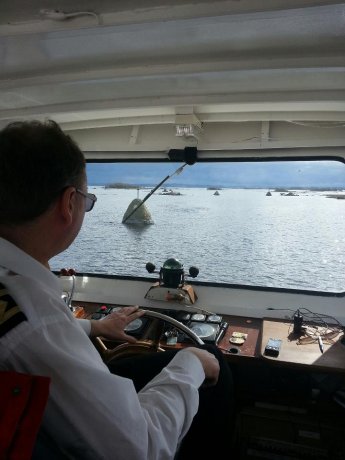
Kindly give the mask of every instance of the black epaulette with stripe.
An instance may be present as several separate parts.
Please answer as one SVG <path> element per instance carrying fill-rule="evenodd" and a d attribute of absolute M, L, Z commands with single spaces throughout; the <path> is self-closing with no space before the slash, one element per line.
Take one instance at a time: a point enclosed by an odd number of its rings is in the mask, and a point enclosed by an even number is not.
<path fill-rule="evenodd" d="M 8 332 L 14 328 L 22 322 L 27 320 L 26 316 L 19 308 L 15 300 L 10 295 L 6 287 L 0 282 L 0 337 L 4 336 Z"/>

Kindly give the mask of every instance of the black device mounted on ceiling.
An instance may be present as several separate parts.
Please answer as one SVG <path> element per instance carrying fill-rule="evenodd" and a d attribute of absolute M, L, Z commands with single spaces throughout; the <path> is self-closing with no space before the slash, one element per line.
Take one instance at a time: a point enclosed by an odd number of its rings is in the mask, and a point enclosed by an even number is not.
<path fill-rule="evenodd" d="M 189 165 L 193 165 L 197 160 L 197 153 L 198 151 L 196 147 L 186 147 L 182 150 L 183 149 L 170 149 L 168 153 L 169 159 L 172 161 L 180 162 L 184 162 L 188 164 Z"/>

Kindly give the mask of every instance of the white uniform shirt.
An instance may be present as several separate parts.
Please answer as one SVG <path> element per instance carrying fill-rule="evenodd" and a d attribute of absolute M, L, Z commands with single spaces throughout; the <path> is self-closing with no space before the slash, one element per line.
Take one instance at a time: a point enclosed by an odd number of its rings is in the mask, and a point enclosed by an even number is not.
<path fill-rule="evenodd" d="M 41 264 L 9 242 L 0 237 L 0 282 L 4 284 L 27 318 L 0 339 L 0 369 L 16 371 L 51 377 L 50 394 L 43 421 L 43 427 L 59 445 L 74 453 L 70 458 L 96 459 L 137 460 L 172 459 L 179 443 L 188 430 L 198 407 L 198 389 L 205 377 L 199 358 L 186 350 L 179 352 L 165 369 L 137 394 L 131 380 L 111 374 L 88 337 L 89 325 L 88 320 L 76 320 L 61 298 L 62 291 L 57 277 Z"/>

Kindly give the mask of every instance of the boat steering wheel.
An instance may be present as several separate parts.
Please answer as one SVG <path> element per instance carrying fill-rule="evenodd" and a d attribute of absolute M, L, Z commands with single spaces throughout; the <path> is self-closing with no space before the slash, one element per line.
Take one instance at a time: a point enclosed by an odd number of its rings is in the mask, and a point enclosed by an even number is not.
<path fill-rule="evenodd" d="M 164 323 L 167 323 L 171 325 L 176 329 L 187 335 L 195 345 L 204 345 L 204 342 L 189 328 L 180 322 L 164 314 L 146 309 L 143 317 L 147 317 L 150 318 L 151 322 L 142 338 L 135 343 L 123 343 L 111 349 L 107 347 L 103 340 L 99 337 L 93 339 L 95 346 L 101 355 L 104 362 L 108 363 L 112 360 L 146 352 L 161 352 L 165 351 L 160 345 L 160 339 L 162 335 Z M 154 337 L 149 340 L 148 336 Z"/>

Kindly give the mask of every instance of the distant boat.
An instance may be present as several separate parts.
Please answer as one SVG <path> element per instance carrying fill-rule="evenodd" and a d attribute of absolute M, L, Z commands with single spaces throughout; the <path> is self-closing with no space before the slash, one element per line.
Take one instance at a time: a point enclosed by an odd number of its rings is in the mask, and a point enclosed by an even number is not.
<path fill-rule="evenodd" d="M 136 198 L 130 203 L 123 217 L 122 222 L 123 223 L 131 225 L 147 225 L 154 224 L 150 213 L 148 209 L 145 204 L 141 204 L 143 200 Z M 137 207 L 138 209 L 134 211 Z"/>
<path fill-rule="evenodd" d="M 160 193 L 158 194 L 161 195 L 166 195 L 179 196 L 183 195 L 179 192 L 177 192 L 170 189 L 170 190 L 165 189 Z"/>
<path fill-rule="evenodd" d="M 219 195 L 220 195 L 219 191 L 217 191 L 219 190 L 215 191 L 214 195 L 218 196 Z"/>
<path fill-rule="evenodd" d="M 269 190 L 266 194 L 266 196 L 272 196 L 272 194 Z"/>

